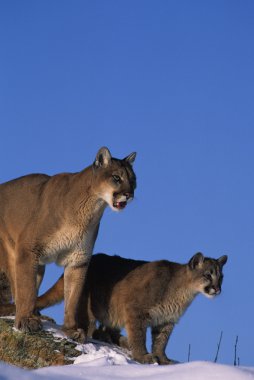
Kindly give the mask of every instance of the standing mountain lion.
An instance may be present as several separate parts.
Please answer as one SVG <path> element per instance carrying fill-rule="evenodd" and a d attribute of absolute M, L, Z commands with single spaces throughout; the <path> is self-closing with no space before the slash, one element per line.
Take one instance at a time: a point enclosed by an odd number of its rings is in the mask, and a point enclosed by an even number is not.
<path fill-rule="evenodd" d="M 150 363 L 169 364 L 173 362 L 164 354 L 167 343 L 174 326 L 198 293 L 201 293 L 208 297 L 214 297 L 220 293 L 223 276 L 222 269 L 227 260 L 227 256 L 223 256 L 218 259 L 206 258 L 200 253 L 196 253 L 187 264 L 182 264 L 171 262 L 165 260 L 152 262 L 139 261 L 101 254 L 94 255 L 89 266 L 87 279 L 82 296 L 83 308 L 80 318 L 83 318 L 83 327 L 88 333 L 88 337 L 93 335 L 97 320 L 104 326 L 100 331 L 112 342 L 126 347 L 128 345 L 134 359 L 142 363 Z M 63 300 L 65 275 L 60 277 L 56 284 L 37 300 L 37 307 L 41 309 L 52 305 Z M 146 347 L 146 331 L 149 326 L 152 330 L 152 353 L 148 353 Z M 119 333 L 122 326 L 126 329 L 128 341 Z M 98 338 L 98 329 L 97 334 L 94 338 Z M 84 304 L 88 300 L 88 305 Z"/>
<path fill-rule="evenodd" d="M 93 164 L 82 171 L 77 173 L 64 173 L 51 176 L 40 174 L 27 175 L 0 185 L 0 274 L 4 272 L 10 283 L 12 295 L 16 305 L 15 327 L 26 331 L 38 331 L 41 327 L 40 319 L 34 315 L 35 304 L 38 290 L 44 274 L 45 264 L 53 262 L 64 267 L 65 284 L 64 289 L 65 308 L 64 317 L 64 329 L 68 336 L 78 339 L 84 339 L 83 331 L 77 324 L 76 315 L 87 270 L 97 235 L 100 221 L 107 204 L 114 210 L 122 210 L 133 197 L 136 184 L 136 178 L 132 168 L 136 154 L 132 153 L 123 160 L 112 158 L 108 149 L 104 147 L 100 149 Z M 0 313 L 4 314 L 6 301 L 0 307 Z"/>

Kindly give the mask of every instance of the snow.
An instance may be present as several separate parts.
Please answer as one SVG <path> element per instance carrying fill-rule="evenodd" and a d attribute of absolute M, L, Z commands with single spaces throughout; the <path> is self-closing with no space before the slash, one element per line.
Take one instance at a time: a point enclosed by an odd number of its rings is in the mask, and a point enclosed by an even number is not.
<path fill-rule="evenodd" d="M 71 380 L 109 380 L 132 379 L 147 380 L 151 379 L 162 380 L 216 380 L 220 379 L 227 380 L 246 380 L 254 379 L 254 368 L 246 368 L 236 367 L 206 362 L 193 362 L 182 364 L 178 364 L 171 366 L 145 365 L 133 364 L 125 362 L 124 364 L 115 364 L 114 361 L 110 362 L 109 357 L 115 357 L 106 353 L 99 358 L 94 356 L 92 351 L 85 360 L 72 365 L 55 367 L 48 367 L 30 371 L 22 369 L 2 363 L 0 363 L 0 380 L 11 380 L 15 379 L 24 380 L 41 380 L 45 379 L 52 380 L 62 380 L 66 379 Z"/>
<path fill-rule="evenodd" d="M 15 379 L 24 380 L 62 380 L 66 379 L 71 380 L 112 380 L 131 379 L 148 380 L 152 379 L 161 380 L 216 380 L 220 379 L 227 380 L 241 380 L 254 379 L 254 368 L 250 367 L 237 367 L 208 362 L 192 362 L 172 365 L 168 366 L 150 365 L 144 365 L 138 364 L 131 360 L 128 352 L 117 347 L 107 344 L 102 344 L 92 340 L 88 344 L 78 345 L 81 355 L 75 359 L 74 364 L 65 366 L 47 367 L 35 370 L 26 370 L 0 362 L 0 380 L 11 380 Z M 45 330 L 51 331 L 57 337 L 63 337 L 63 334 L 56 325 L 46 322 L 44 324 Z"/>

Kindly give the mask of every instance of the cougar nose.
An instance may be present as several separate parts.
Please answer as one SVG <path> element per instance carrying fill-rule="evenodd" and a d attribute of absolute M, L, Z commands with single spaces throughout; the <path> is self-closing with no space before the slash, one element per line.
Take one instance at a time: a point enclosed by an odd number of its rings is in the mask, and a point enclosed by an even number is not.
<path fill-rule="evenodd" d="M 221 293 L 221 289 L 218 287 L 214 287 L 214 288 L 216 295 L 219 295 Z"/>

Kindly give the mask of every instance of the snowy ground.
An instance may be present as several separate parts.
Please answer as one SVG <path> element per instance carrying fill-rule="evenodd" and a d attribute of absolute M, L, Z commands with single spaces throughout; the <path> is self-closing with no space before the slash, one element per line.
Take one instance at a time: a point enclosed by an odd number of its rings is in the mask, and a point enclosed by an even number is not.
<path fill-rule="evenodd" d="M 41 380 L 45 379 L 50 380 L 76 380 L 80 379 L 85 380 L 99 380 L 142 379 L 147 380 L 151 379 L 162 380 L 199 380 L 216 380 L 220 379 L 227 380 L 241 380 L 254 379 L 254 368 L 246 368 L 229 366 L 207 362 L 193 362 L 168 366 L 150 365 L 143 365 L 134 363 L 129 357 L 127 352 L 123 352 L 121 349 L 107 345 L 102 345 L 94 342 L 78 346 L 82 353 L 75 361 L 73 365 L 54 367 L 48 367 L 31 371 L 25 370 L 0 362 L 0 380 L 11 380 L 15 379 L 24 380 Z M 52 331 L 56 336 L 60 337 L 64 335 L 58 330 L 56 330 L 54 325 L 45 322 L 45 329 Z"/>

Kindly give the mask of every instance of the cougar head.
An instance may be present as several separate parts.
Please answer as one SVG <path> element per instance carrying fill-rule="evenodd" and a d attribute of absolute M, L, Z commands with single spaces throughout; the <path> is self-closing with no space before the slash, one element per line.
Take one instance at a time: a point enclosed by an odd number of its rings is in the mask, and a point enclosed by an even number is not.
<path fill-rule="evenodd" d="M 204 257 L 202 253 L 198 253 L 192 257 L 188 265 L 192 272 L 193 277 L 197 291 L 202 293 L 209 298 L 212 298 L 217 295 L 221 294 L 221 287 L 223 279 L 223 274 L 222 270 L 227 261 L 227 256 L 225 255 L 217 259 L 215 259 Z"/>
<path fill-rule="evenodd" d="M 98 189 L 97 192 L 100 198 L 104 200 L 114 211 L 118 211 L 124 209 L 128 203 L 133 199 L 136 186 L 136 177 L 132 167 L 137 153 L 132 153 L 123 159 L 113 158 L 108 148 L 102 147 L 97 154 L 93 165 L 96 184 Z"/>

